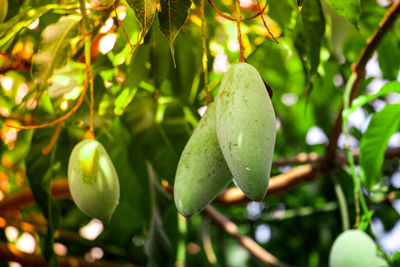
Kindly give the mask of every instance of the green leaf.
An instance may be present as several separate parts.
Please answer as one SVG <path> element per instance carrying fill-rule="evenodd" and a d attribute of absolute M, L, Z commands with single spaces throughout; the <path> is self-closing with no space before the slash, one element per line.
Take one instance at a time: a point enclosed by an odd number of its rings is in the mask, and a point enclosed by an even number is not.
<path fill-rule="evenodd" d="M 121 120 L 117 115 L 113 122 L 108 125 L 110 137 L 103 136 L 100 140 L 105 147 L 109 155 L 113 162 L 118 174 L 121 191 L 120 201 L 114 213 L 110 223 L 99 238 L 99 240 L 111 242 L 120 246 L 126 246 L 132 244 L 132 236 L 141 232 L 149 226 L 151 216 L 150 185 L 145 160 L 137 145 Z M 119 236 L 116 240 L 115 236 Z"/>
<path fill-rule="evenodd" d="M 400 93 L 400 82 L 394 81 L 384 85 L 377 93 L 370 95 L 362 95 L 354 99 L 350 108 L 343 111 L 343 115 L 345 119 L 359 107 L 364 105 L 369 102 L 381 96 L 385 95 L 389 93 Z"/>
<path fill-rule="evenodd" d="M 381 42 L 377 48 L 379 65 L 382 71 L 383 77 L 385 79 L 391 80 L 395 80 L 399 72 L 400 66 L 400 54 L 399 43 L 397 39 L 394 35 L 389 33 Z"/>
<path fill-rule="evenodd" d="M 146 35 L 151 27 L 153 23 L 159 1 L 157 0 L 127 0 L 128 5 L 133 9 L 136 17 L 140 25 L 142 30 L 138 37 L 137 45 L 139 45 Z"/>
<path fill-rule="evenodd" d="M 60 211 L 55 201 L 50 194 L 50 184 L 52 177 L 52 169 L 53 159 L 52 154 L 46 155 L 42 155 L 42 150 L 51 138 L 53 133 L 53 128 L 46 128 L 44 129 L 36 130 L 31 142 L 31 148 L 26 160 L 27 171 L 27 175 L 35 201 L 39 206 L 47 220 L 47 231 L 44 240 L 42 240 L 42 253 L 45 259 L 53 266 L 57 266 L 56 256 L 53 251 L 54 239 L 54 234 L 59 225 Z"/>
<path fill-rule="evenodd" d="M 308 72 L 310 72 L 310 76 L 316 73 L 319 64 L 320 58 L 320 51 L 321 43 L 325 30 L 325 21 L 322 10 L 321 5 L 319 0 L 308 0 L 304 2 L 302 7 L 299 21 L 296 27 L 296 35 L 295 44 L 296 48 L 299 52 L 302 59 L 303 60 Z"/>
<path fill-rule="evenodd" d="M 169 43 L 172 56 L 175 65 L 175 60 L 174 41 L 177 35 L 183 26 L 186 22 L 189 16 L 189 11 L 191 4 L 191 0 L 161 0 L 160 2 L 161 6 L 161 10 L 158 15 L 160 27 L 161 31 L 167 39 Z"/>
<path fill-rule="evenodd" d="M 359 20 L 361 12 L 360 1 L 361 0 L 325 0 L 334 11 L 339 15 L 343 16 L 353 24 L 357 27 L 358 27 Z"/>
<path fill-rule="evenodd" d="M 296 1 L 270 1 L 269 3 L 268 1 L 269 9 L 268 15 L 279 24 L 280 27 L 285 30 L 287 28 L 293 29 L 293 28 L 296 23 L 297 13 L 297 6 L 295 2 Z"/>
<path fill-rule="evenodd" d="M 36 81 L 39 85 L 39 92 L 48 86 L 48 80 L 52 75 L 55 69 L 61 68 L 63 66 L 67 63 L 67 59 L 70 51 L 70 41 L 78 35 L 78 26 L 82 16 L 74 15 L 71 16 L 63 17 L 56 23 L 47 27 L 42 33 L 39 53 L 35 54 L 32 60 L 33 64 L 33 75 Z"/>
<path fill-rule="evenodd" d="M 144 44 L 136 49 L 132 58 L 130 64 L 126 69 L 127 78 L 123 85 L 123 89 L 115 101 L 114 106 L 115 104 L 114 112 L 118 115 L 122 115 L 128 105 L 132 100 L 136 94 L 140 81 L 144 80 L 148 75 L 149 70 L 146 64 L 148 62 L 151 48 L 150 44 Z"/>
<path fill-rule="evenodd" d="M 51 10 L 56 6 L 53 5 L 49 5 L 34 9 L 30 9 L 20 13 L 7 21 L 6 23 L 0 25 L 0 52 L 4 52 L 11 44 L 14 39 L 18 34 L 21 30 L 27 27 L 40 17 Z"/>
<path fill-rule="evenodd" d="M 360 149 L 360 166 L 365 174 L 361 176 L 364 184 L 368 190 L 371 190 L 375 184 L 379 182 L 380 178 L 379 173 L 381 169 L 384 157 L 384 154 L 389 138 L 398 130 L 400 122 L 400 104 L 387 104 L 382 110 L 374 114 L 368 127 L 361 140 Z"/>

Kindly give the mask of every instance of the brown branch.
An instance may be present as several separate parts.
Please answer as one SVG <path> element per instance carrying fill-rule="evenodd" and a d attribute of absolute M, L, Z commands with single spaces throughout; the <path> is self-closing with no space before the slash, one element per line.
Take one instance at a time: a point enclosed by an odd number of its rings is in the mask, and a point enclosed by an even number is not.
<path fill-rule="evenodd" d="M 27 206 L 34 204 L 35 202 L 32 192 L 29 188 L 24 188 L 19 191 L 11 195 L 6 196 L 0 203 L 0 214 L 3 215 L 13 211 L 18 210 Z M 70 198 L 70 193 L 67 179 L 58 179 L 52 181 L 51 186 L 51 195 L 57 199 L 61 199 Z"/>
<path fill-rule="evenodd" d="M 288 158 L 286 158 L 278 159 L 272 162 L 272 166 L 276 167 L 283 166 L 292 165 L 302 163 L 314 162 L 319 160 L 323 158 L 323 156 L 321 156 L 316 153 L 311 153 L 307 154 L 305 153 L 301 153 L 296 156 Z"/>
<path fill-rule="evenodd" d="M 305 183 L 321 178 L 331 172 L 339 171 L 341 168 L 340 164 L 348 162 L 344 155 L 338 155 L 335 161 L 337 165 L 327 164 L 324 158 L 320 158 L 311 164 L 301 165 L 292 169 L 292 170 L 286 173 L 271 177 L 266 198 L 273 196 L 280 195 Z M 250 201 L 242 192 L 239 188 L 235 187 L 226 190 L 217 197 L 214 202 L 215 203 L 227 206 L 239 205 L 250 202 Z M 389 148 L 385 153 L 385 159 L 400 158 L 400 148 Z M 352 154 L 356 163 L 358 160 L 359 152 L 357 151 Z"/>
<path fill-rule="evenodd" d="M 44 266 L 48 266 L 47 262 L 43 259 L 41 255 L 35 254 L 28 254 L 23 252 L 19 250 L 14 246 L 10 244 L 5 244 L 4 242 L 0 242 L 0 257 L 1 261 L 5 262 L 10 261 L 18 262 L 27 267 Z M 131 264 L 117 264 L 113 262 L 107 261 L 87 262 L 82 259 L 77 258 L 73 257 L 58 257 L 58 263 L 60 267 L 108 267 L 135 266 Z"/>
<path fill-rule="evenodd" d="M 335 161 L 337 164 L 332 166 L 330 165 L 327 166 L 324 158 L 320 156 L 316 157 L 312 156 L 312 163 L 298 166 L 286 173 L 271 177 L 267 195 L 267 197 L 281 195 L 287 191 L 307 182 L 320 178 L 330 172 L 339 170 L 341 168 L 340 164 L 347 163 L 346 155 L 337 155 Z M 24 207 L 34 204 L 34 199 L 31 190 L 28 188 L 22 188 L 19 192 L 6 196 L 0 203 L 0 214 L 2 215 L 12 211 L 18 210 Z M 251 201 L 244 196 L 244 194 L 237 188 L 229 188 L 218 196 L 214 203 L 229 206 L 242 204 Z M 67 179 L 57 179 L 52 181 L 51 186 L 51 195 L 56 199 L 66 199 L 71 198 Z M 388 148 L 385 153 L 385 159 L 391 159 L 400 157 L 400 148 Z M 164 182 L 163 186 L 168 192 L 173 193 L 173 188 L 166 182 Z M 353 154 L 355 162 L 357 163 L 359 153 L 356 149 Z"/>
<path fill-rule="evenodd" d="M 365 46 L 358 59 L 352 66 L 352 75 L 355 75 L 355 81 L 352 85 L 350 96 L 350 104 L 357 94 L 360 87 L 362 81 L 365 75 L 365 68 L 367 63 L 373 54 L 377 47 L 380 42 L 388 31 L 393 25 L 397 17 L 400 13 L 400 1 L 396 1 L 388 10 L 381 21 L 378 28 L 367 41 Z M 342 119 L 343 103 L 336 116 L 329 140 L 329 144 L 325 155 L 328 163 L 332 161 L 335 157 L 336 153 L 337 141 L 342 130 Z"/>
<path fill-rule="evenodd" d="M 237 21 L 237 19 L 225 14 L 218 10 L 218 9 L 215 5 L 212 0 L 208 0 L 208 1 L 210 5 L 217 14 L 222 17 L 230 21 Z M 239 20 L 242 21 L 248 21 L 254 19 L 260 15 L 262 14 L 259 11 L 258 13 L 248 18 L 244 18 Z M 263 13 L 267 6 L 267 5 L 266 3 L 262 10 Z"/>
<path fill-rule="evenodd" d="M 267 251 L 259 245 L 252 239 L 246 236 L 239 234 L 236 224 L 231 221 L 226 217 L 220 213 L 210 206 L 205 208 L 204 213 L 209 217 L 219 226 L 223 229 L 230 235 L 237 239 L 243 247 L 247 249 L 253 256 L 262 262 L 270 265 L 276 267 L 282 267 L 287 265 L 282 263 L 274 256 Z"/>

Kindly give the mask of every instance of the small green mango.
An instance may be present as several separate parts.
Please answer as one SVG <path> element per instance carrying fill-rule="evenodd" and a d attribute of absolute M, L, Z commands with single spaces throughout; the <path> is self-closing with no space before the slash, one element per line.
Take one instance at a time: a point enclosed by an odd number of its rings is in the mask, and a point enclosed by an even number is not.
<path fill-rule="evenodd" d="M 357 229 L 352 229 L 344 232 L 339 235 L 334 242 L 330 252 L 329 261 L 329 266 L 332 267 L 375 267 L 388 266 L 387 262 L 382 258 L 377 255 L 377 248 L 375 243 L 372 238 L 362 231 Z"/>
<path fill-rule="evenodd" d="M 91 217 L 99 219 L 106 223 L 110 221 L 112 215 L 119 201 L 120 193 L 120 188 L 118 176 L 114 166 L 110 158 L 102 144 L 95 140 L 91 139 L 87 139 L 78 143 L 74 148 L 70 156 L 68 167 L 68 181 L 71 194 L 73 200 L 80 210 Z"/>
<path fill-rule="evenodd" d="M 262 78 L 256 69 L 249 64 L 245 63 L 238 63 L 230 67 L 223 77 L 217 99 L 216 122 L 218 140 L 224 157 L 235 180 L 239 187 L 248 198 L 257 201 L 263 200 L 267 192 L 275 142 L 276 130 L 276 123 L 274 110 Z"/>
<path fill-rule="evenodd" d="M 174 198 L 176 207 L 183 216 L 188 217 L 195 215 L 205 208 L 211 201 L 215 199 L 220 192 L 232 181 L 232 176 L 221 152 L 216 133 L 216 126 L 215 121 L 216 107 L 215 103 L 210 103 L 207 109 L 185 147 L 180 158 L 175 178 L 174 189 Z"/>
<path fill-rule="evenodd" d="M 8 0 L 0 0 L 0 23 L 1 23 L 6 19 L 8 11 Z"/>

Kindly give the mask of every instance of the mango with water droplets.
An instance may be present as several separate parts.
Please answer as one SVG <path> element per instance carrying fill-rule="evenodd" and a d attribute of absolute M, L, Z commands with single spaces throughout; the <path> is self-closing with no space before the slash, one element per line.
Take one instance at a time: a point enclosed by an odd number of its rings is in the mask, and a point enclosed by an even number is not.
<path fill-rule="evenodd" d="M 211 102 L 185 147 L 180 158 L 175 178 L 174 189 L 174 198 L 176 207 L 183 216 L 188 217 L 195 215 L 207 206 L 211 201 L 215 199 L 220 192 L 232 181 L 232 176 L 221 152 L 218 142 L 216 131 L 215 116 L 216 104 Z"/>
<path fill-rule="evenodd" d="M 376 267 L 389 266 L 386 261 L 382 258 L 378 256 L 377 251 L 377 247 L 375 243 L 372 238 L 362 231 L 357 229 L 352 229 L 344 232 L 339 235 L 334 242 L 330 252 L 329 261 L 329 267 L 344 267 L 348 266 L 355 267 Z"/>
<path fill-rule="evenodd" d="M 224 74 L 217 99 L 216 123 L 218 140 L 224 157 L 235 180 L 240 188 L 248 198 L 257 201 L 262 201 L 266 194 L 268 186 L 275 142 L 276 130 L 276 122 L 274 110 L 263 80 L 257 70 L 249 64 L 245 63 L 238 63 L 230 67 L 228 71 Z"/>
<path fill-rule="evenodd" d="M 68 183 L 73 200 L 81 211 L 91 217 L 96 218 L 108 223 L 119 201 L 120 193 L 120 188 L 118 176 L 114 166 L 108 154 L 102 144 L 95 140 L 89 139 L 80 142 L 75 146 L 70 156 L 68 167 Z"/>

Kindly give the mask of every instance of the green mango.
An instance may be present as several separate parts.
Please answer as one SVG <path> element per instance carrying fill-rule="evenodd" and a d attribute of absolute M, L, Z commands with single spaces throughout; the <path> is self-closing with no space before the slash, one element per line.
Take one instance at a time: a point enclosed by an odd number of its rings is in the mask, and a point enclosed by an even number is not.
<path fill-rule="evenodd" d="M 112 215 L 119 201 L 120 193 L 120 188 L 118 176 L 114 166 L 110 158 L 102 144 L 95 140 L 91 139 L 87 139 L 78 143 L 74 148 L 70 156 L 68 167 L 68 183 L 73 200 L 80 210 L 91 217 L 99 219 L 106 223 L 110 221 Z"/>
<path fill-rule="evenodd" d="M 334 242 L 330 252 L 329 261 L 329 266 L 332 267 L 373 267 L 388 266 L 387 262 L 382 258 L 377 255 L 377 247 L 375 243 L 372 238 L 362 231 L 357 229 L 352 229 L 344 232 L 339 235 Z"/>
<path fill-rule="evenodd" d="M 8 11 L 8 0 L 0 0 L 0 23 L 1 23 L 6 19 Z"/>
<path fill-rule="evenodd" d="M 188 217 L 195 215 L 205 208 L 211 201 L 215 199 L 218 195 L 232 180 L 232 176 L 221 152 L 218 142 L 216 131 L 215 117 L 216 111 L 216 103 L 210 103 L 204 115 L 186 145 L 182 153 L 178 165 L 174 185 L 174 199 L 176 207 L 183 216 Z"/>
<path fill-rule="evenodd" d="M 249 64 L 245 63 L 238 63 L 230 67 L 223 77 L 217 99 L 216 122 L 218 140 L 225 159 L 236 182 L 239 187 L 248 198 L 257 201 L 263 200 L 267 192 L 275 142 L 276 130 L 276 122 L 274 110 L 263 80 L 257 70 Z"/>

